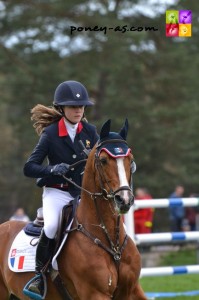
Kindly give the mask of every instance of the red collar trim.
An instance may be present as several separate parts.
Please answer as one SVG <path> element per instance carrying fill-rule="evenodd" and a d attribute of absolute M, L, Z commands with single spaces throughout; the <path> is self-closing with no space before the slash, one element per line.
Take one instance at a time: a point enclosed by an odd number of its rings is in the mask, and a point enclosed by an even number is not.
<path fill-rule="evenodd" d="M 64 121 L 64 117 L 62 117 L 58 123 L 58 127 L 59 137 L 67 136 L 68 134 L 68 132 Z M 75 133 L 80 133 L 82 131 L 83 127 L 82 123 L 80 122 L 78 123 L 77 132 Z"/>
<path fill-rule="evenodd" d="M 58 123 L 59 137 L 67 136 L 68 134 L 68 133 L 64 120 L 63 116 Z"/>

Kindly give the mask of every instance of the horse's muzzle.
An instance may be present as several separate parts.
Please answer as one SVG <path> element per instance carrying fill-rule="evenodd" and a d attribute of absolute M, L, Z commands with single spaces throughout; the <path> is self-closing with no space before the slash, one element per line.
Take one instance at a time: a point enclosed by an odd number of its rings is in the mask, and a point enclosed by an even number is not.
<path fill-rule="evenodd" d="M 117 208 L 119 212 L 120 213 L 124 214 L 128 212 L 130 208 L 134 203 L 134 196 L 132 192 L 133 191 L 127 190 L 121 190 L 116 193 L 114 198 Z"/>

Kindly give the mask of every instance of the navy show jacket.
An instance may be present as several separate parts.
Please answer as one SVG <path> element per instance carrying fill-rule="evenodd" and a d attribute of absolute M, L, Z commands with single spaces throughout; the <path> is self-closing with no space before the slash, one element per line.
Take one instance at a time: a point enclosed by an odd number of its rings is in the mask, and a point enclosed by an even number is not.
<path fill-rule="evenodd" d="M 85 159 L 85 155 L 81 146 L 79 140 L 81 140 L 85 146 L 86 149 L 92 149 L 96 143 L 98 139 L 98 135 L 96 131 L 96 127 L 88 123 L 81 121 L 78 126 L 75 138 L 73 143 L 68 133 L 65 125 L 64 118 L 59 121 L 54 123 L 46 127 L 42 133 L 38 143 L 31 154 L 24 167 L 24 175 L 29 177 L 36 178 L 44 178 L 45 182 L 45 185 L 51 186 L 57 184 L 66 184 L 65 179 L 61 176 L 50 175 L 51 170 L 54 165 L 62 163 L 66 163 L 70 165 L 80 160 Z M 67 172 L 66 176 L 72 180 L 79 185 L 81 185 L 82 179 L 82 174 L 86 163 L 82 163 L 77 165 L 74 169 Z M 69 183 L 68 188 L 69 193 L 73 196 L 80 194 L 80 190 L 73 185 Z M 45 164 L 43 163 L 47 157 L 47 163 Z"/>

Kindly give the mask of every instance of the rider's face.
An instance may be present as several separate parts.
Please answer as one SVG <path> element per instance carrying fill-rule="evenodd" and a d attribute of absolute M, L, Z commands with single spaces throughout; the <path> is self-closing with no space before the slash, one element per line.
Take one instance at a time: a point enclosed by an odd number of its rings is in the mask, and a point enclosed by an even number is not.
<path fill-rule="evenodd" d="M 63 108 L 66 118 L 72 123 L 76 123 L 80 122 L 83 116 L 84 112 L 84 106 L 64 106 Z"/>

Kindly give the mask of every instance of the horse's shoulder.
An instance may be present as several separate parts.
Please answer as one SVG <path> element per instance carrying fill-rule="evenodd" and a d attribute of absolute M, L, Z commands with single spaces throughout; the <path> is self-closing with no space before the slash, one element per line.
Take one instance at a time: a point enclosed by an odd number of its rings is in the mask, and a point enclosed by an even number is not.
<path fill-rule="evenodd" d="M 11 220 L 13 221 L 7 221 L 1 224 L 0 225 L 0 233 L 1 237 L 3 235 L 13 235 L 11 236 L 15 235 L 25 226 L 26 222 L 21 221 L 17 221 Z"/>

